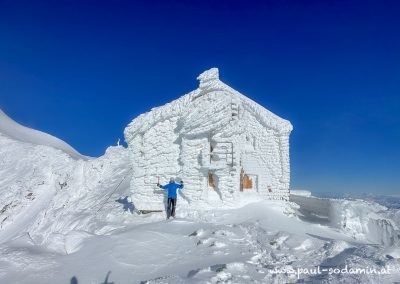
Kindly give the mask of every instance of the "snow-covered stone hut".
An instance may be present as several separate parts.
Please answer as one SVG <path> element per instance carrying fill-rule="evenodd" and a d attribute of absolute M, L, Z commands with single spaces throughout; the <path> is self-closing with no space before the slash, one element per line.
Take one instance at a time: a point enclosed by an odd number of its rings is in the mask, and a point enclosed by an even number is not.
<path fill-rule="evenodd" d="M 131 185 L 133 202 L 139 210 L 151 210 L 164 208 L 162 195 L 154 188 L 158 181 L 162 184 L 167 183 L 170 177 L 184 180 L 185 188 L 183 192 L 190 204 L 206 202 L 213 203 L 231 203 L 250 195 L 266 199 L 276 199 L 289 200 L 290 167 L 289 160 L 289 136 L 293 128 L 290 122 L 279 117 L 227 85 L 220 81 L 218 68 L 211 68 L 197 77 L 200 83 L 197 89 L 163 106 L 155 108 L 135 118 L 126 128 L 124 134 L 130 150 L 133 170 Z"/>

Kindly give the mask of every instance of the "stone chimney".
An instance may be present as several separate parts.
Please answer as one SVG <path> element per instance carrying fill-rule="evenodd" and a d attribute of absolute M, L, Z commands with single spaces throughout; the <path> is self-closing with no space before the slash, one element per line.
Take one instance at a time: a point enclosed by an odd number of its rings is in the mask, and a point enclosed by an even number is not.
<path fill-rule="evenodd" d="M 200 82 L 199 87 L 201 88 L 205 88 L 216 81 L 219 80 L 219 72 L 218 68 L 212 68 L 208 70 L 207 70 L 200 74 L 197 78 Z"/>

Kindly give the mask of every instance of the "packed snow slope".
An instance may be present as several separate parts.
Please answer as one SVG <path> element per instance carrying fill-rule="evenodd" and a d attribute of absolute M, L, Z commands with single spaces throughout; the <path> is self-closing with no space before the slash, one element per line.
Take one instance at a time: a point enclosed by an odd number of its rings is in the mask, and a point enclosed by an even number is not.
<path fill-rule="evenodd" d="M 73 157 L 64 149 L 22 138 L 32 132 L 20 132 L 18 140 L 2 128 L 0 132 L 0 283 L 7 283 L 190 283 L 294 283 L 298 282 L 325 283 L 391 283 L 400 281 L 400 262 L 399 235 L 400 217 L 399 210 L 385 207 L 372 201 L 319 199 L 303 193 L 297 203 L 278 201 L 258 201 L 250 196 L 245 203 L 227 208 L 203 208 L 179 207 L 183 200 L 178 196 L 177 220 L 165 221 L 164 212 L 141 215 L 136 213 L 128 195 L 131 176 L 128 150 L 122 147 L 110 147 L 102 157 L 87 160 Z M 346 273 L 346 269 L 370 269 L 373 273 Z M 329 269 L 340 269 L 339 273 L 329 273 Z M 321 273 L 309 273 L 320 267 Z"/>

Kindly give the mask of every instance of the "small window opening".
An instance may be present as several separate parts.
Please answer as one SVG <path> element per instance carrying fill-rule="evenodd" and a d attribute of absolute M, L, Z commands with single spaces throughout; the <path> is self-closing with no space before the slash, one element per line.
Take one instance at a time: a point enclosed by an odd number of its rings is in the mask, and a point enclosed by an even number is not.
<path fill-rule="evenodd" d="M 214 176 L 210 171 L 208 174 L 208 183 L 209 187 L 214 188 L 215 188 L 215 181 Z"/>
<path fill-rule="evenodd" d="M 251 177 L 249 175 L 245 174 L 243 169 L 241 170 L 240 181 L 240 191 L 244 191 L 246 189 L 253 189 L 253 181 Z"/>

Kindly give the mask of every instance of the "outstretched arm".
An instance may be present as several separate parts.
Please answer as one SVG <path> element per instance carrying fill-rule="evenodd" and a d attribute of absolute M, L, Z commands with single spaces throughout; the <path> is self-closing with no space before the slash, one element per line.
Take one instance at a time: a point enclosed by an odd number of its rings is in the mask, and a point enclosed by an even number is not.
<path fill-rule="evenodd" d="M 181 183 L 179 187 L 181 189 L 183 189 L 184 185 L 182 180 Z"/>
<path fill-rule="evenodd" d="M 166 189 L 165 186 L 161 185 L 158 183 L 157 184 L 157 185 L 159 188 Z"/>

